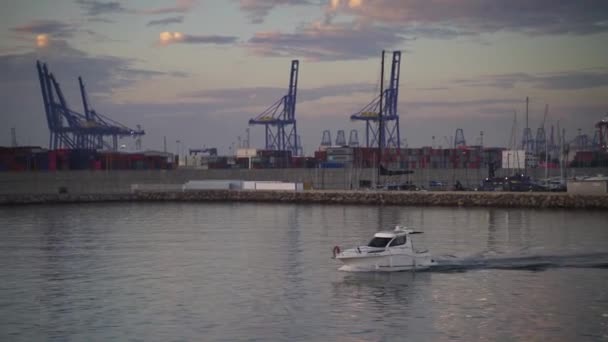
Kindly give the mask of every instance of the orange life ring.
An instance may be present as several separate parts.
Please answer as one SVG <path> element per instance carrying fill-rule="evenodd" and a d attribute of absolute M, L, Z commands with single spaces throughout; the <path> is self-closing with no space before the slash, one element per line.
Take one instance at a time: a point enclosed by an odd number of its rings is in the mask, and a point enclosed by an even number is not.
<path fill-rule="evenodd" d="M 333 256 L 334 258 L 339 254 L 341 253 L 341 250 L 339 246 L 334 246 L 333 251 Z"/>

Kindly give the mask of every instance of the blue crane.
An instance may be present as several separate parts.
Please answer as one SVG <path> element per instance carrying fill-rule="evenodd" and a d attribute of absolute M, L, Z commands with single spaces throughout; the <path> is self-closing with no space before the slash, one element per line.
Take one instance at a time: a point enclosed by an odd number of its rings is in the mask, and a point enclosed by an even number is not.
<path fill-rule="evenodd" d="M 129 136 L 134 137 L 140 137 L 146 133 L 139 127 L 136 129 L 132 129 L 95 111 L 90 105 L 84 84 L 81 77 L 78 77 L 82 100 L 88 125 L 88 128 L 93 128 L 89 140 L 95 143 L 91 147 L 103 148 L 101 146 L 107 146 L 103 138 L 105 136 L 111 136 L 113 140 L 112 143 L 113 149 L 116 150 L 118 143 L 117 141 L 119 137 Z"/>
<path fill-rule="evenodd" d="M 331 147 L 332 145 L 331 134 L 330 130 L 324 130 L 322 133 L 322 138 L 321 145 L 319 146 L 327 147 Z"/>
<path fill-rule="evenodd" d="M 463 131 L 463 129 L 461 128 L 457 128 L 455 132 L 454 140 L 454 144 L 453 147 L 456 148 L 462 147 L 463 148 L 467 146 Z"/>
<path fill-rule="evenodd" d="M 399 117 L 397 109 L 398 102 L 400 73 L 401 51 L 394 51 L 392 59 L 391 72 L 389 83 L 389 87 L 381 94 L 357 113 L 351 115 L 351 120 L 365 121 L 366 129 L 366 134 L 365 139 L 366 143 L 366 147 L 371 147 L 392 148 L 399 149 L 401 144 L 399 124 Z M 385 52 L 383 50 L 383 61 Z"/>
<path fill-rule="evenodd" d="M 297 128 L 295 115 L 299 64 L 299 60 L 292 60 L 291 64 L 290 81 L 287 95 L 283 96 L 282 98 L 260 114 L 254 118 L 249 120 L 249 125 L 265 125 L 265 149 L 270 150 L 288 150 L 295 156 L 301 152 L 300 143 L 297 133 Z"/>
<path fill-rule="evenodd" d="M 335 145 L 339 147 L 347 146 L 345 134 L 345 131 L 343 130 L 339 130 L 338 129 L 337 134 Z"/>
<path fill-rule="evenodd" d="M 530 98 L 526 97 L 526 117 L 525 126 L 522 137 L 521 149 L 526 151 L 527 152 L 533 152 L 535 149 L 535 141 L 533 137 L 531 128 L 529 126 L 529 117 L 528 113 L 529 105 L 529 99 Z"/>
<path fill-rule="evenodd" d="M 358 131 L 356 129 L 352 129 L 350 132 L 348 146 L 351 147 L 359 147 Z"/>
<path fill-rule="evenodd" d="M 545 128 L 546 119 L 548 114 L 549 108 L 547 103 L 545 106 L 545 110 L 541 126 L 537 128 L 536 138 L 534 144 L 536 155 L 539 155 L 549 150 L 547 143 L 547 140 Z"/>
<path fill-rule="evenodd" d="M 83 114 L 70 109 L 59 84 L 53 74 L 49 72 L 47 65 L 37 61 L 37 68 L 47 122 L 50 131 L 49 148 L 87 149 L 110 148 L 117 151 L 118 145 L 118 138 L 129 136 L 134 137 L 142 136 L 146 133 L 140 129 L 132 129 L 96 112 L 90 106 L 82 78 L 79 76 L 79 83 L 84 112 Z M 105 137 L 112 137 L 112 144 L 105 141 Z"/>

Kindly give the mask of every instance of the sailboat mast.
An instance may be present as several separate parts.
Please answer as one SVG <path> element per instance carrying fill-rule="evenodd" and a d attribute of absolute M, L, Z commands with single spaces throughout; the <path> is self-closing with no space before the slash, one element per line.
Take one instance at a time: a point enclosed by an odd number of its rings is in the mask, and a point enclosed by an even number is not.
<path fill-rule="evenodd" d="M 524 174 L 527 175 L 527 170 L 528 152 L 530 143 L 529 139 L 531 135 L 528 135 L 529 131 L 529 121 L 528 123 L 529 117 L 529 111 L 528 113 L 529 105 L 529 99 L 530 98 L 526 97 L 526 124 L 524 134 L 525 145 L 524 148 Z"/>
<path fill-rule="evenodd" d="M 379 120 L 379 145 L 380 153 L 382 149 L 384 141 L 384 134 L 383 113 L 384 91 L 384 60 L 385 50 L 382 51 L 381 66 L 380 91 L 379 115 L 378 113 Z"/>
<path fill-rule="evenodd" d="M 382 158 L 382 152 L 384 136 L 383 113 L 384 83 L 384 59 L 385 51 L 382 49 L 381 64 L 380 92 L 380 97 L 378 119 L 378 167 L 377 169 L 378 177 L 377 181 L 380 182 L 380 173 Z"/>

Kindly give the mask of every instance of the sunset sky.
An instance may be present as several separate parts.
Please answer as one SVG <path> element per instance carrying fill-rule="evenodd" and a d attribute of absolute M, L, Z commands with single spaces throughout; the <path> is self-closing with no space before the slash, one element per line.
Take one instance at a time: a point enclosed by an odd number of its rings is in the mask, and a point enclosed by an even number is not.
<path fill-rule="evenodd" d="M 545 105 L 550 105 L 546 128 L 558 121 L 572 139 L 579 129 L 593 135 L 593 124 L 608 114 L 608 1 L 602 0 L 272 0 L 172 0 L 111 2 L 94 0 L 59 1 L 5 0 L 0 15 L 0 98 L 2 102 L 0 145 L 10 145 L 10 127 L 16 127 L 19 144 L 48 147 L 48 133 L 35 66 L 37 58 L 47 63 L 61 84 L 72 109 L 82 112 L 77 76 L 83 76 L 95 110 L 131 127 L 141 124 L 147 133 L 143 140 L 144 149 L 162 149 L 164 135 L 172 152 L 178 139 L 187 147 L 218 147 L 223 153 L 244 134 L 249 120 L 286 94 L 291 59 L 300 59 L 299 95 L 296 116 L 306 155 L 318 148 L 323 130 L 330 129 L 334 138 L 338 129 L 358 129 L 361 141 L 364 135 L 363 124 L 348 118 L 378 95 L 381 49 L 403 51 L 399 108 L 402 136 L 410 147 L 430 145 L 445 145 L 457 128 L 463 128 L 468 144 L 476 144 L 481 130 L 485 146 L 508 146 L 516 112 L 519 138 L 523 129 L 526 96 L 530 97 L 530 126 L 535 130 L 541 123 Z M 251 145 L 263 147 L 263 127 L 251 126 Z"/>

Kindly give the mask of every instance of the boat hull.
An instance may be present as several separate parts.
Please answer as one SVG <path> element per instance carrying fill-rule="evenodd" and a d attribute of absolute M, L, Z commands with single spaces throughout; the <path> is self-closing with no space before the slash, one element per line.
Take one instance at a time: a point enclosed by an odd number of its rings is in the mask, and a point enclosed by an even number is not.
<path fill-rule="evenodd" d="M 375 256 L 357 256 L 353 257 L 339 256 L 336 258 L 345 264 L 339 268 L 340 271 L 355 272 L 388 272 L 409 271 L 426 270 L 437 264 L 428 253 L 414 255 L 404 254 L 373 255 Z"/>

